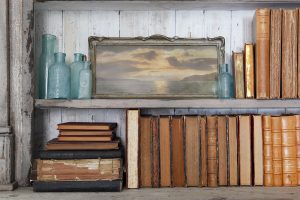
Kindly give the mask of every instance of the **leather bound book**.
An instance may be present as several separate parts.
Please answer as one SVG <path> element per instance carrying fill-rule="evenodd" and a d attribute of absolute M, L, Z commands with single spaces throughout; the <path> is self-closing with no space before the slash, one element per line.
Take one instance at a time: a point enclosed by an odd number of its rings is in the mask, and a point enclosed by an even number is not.
<path fill-rule="evenodd" d="M 208 171 L 207 177 L 207 181 L 208 187 L 217 187 L 218 185 L 218 167 L 217 162 L 218 164 L 217 157 L 217 117 L 215 116 L 208 116 L 207 119 L 207 173 Z"/>
<path fill-rule="evenodd" d="M 151 117 L 140 117 L 140 138 L 139 147 L 140 151 L 139 160 L 139 165 L 140 165 L 139 169 L 140 179 L 139 177 L 140 183 L 140 187 L 152 187 L 152 140 L 151 121 Z"/>
<path fill-rule="evenodd" d="M 298 181 L 298 185 L 300 185 L 300 115 L 295 115 L 296 125 L 296 133 L 297 149 L 297 167 Z"/>
<path fill-rule="evenodd" d="M 300 18 L 299 20 L 300 13 L 300 9 L 298 9 L 298 39 L 297 37 L 298 41 L 298 61 L 297 65 L 298 69 L 298 80 L 297 84 L 298 90 L 298 98 L 300 98 L 300 77 L 299 79 L 300 75 L 300 66 L 299 68 L 300 64 Z"/>
<path fill-rule="evenodd" d="M 172 152 L 172 162 L 171 166 L 172 170 L 172 186 L 175 187 L 183 187 L 186 185 L 185 181 L 184 156 L 184 145 L 183 124 L 183 118 L 181 117 L 173 117 L 171 122 L 171 126 L 172 134 L 171 132 L 172 148 L 171 146 Z"/>
<path fill-rule="evenodd" d="M 200 168 L 199 170 L 200 164 L 200 140 L 198 116 L 186 116 L 185 119 L 185 135 L 186 133 L 185 140 L 185 158 L 186 174 L 186 178 L 187 186 L 199 186 L 200 182 Z"/>
<path fill-rule="evenodd" d="M 263 139 L 264 149 L 263 153 L 264 159 L 264 186 L 273 186 L 273 155 L 272 151 L 273 147 L 273 142 L 271 128 L 271 116 L 264 116 L 262 117 L 263 121 Z"/>
<path fill-rule="evenodd" d="M 59 142 L 98 142 L 96 141 L 101 142 L 112 141 L 113 139 L 113 137 L 111 136 L 63 136 L 59 135 L 57 139 L 58 139 Z"/>
<path fill-rule="evenodd" d="M 107 131 L 114 130 L 117 126 L 117 124 L 115 123 L 105 123 L 87 122 L 65 122 L 67 123 L 63 123 L 56 125 L 59 127 L 56 129 L 61 130 L 85 130 L 102 131 Z"/>
<path fill-rule="evenodd" d="M 297 155 L 296 150 L 297 152 L 296 143 L 296 117 L 294 116 L 283 116 L 281 117 L 282 135 L 282 155 L 283 165 L 282 163 L 283 171 L 283 185 L 286 186 L 296 186 L 298 185 L 297 170 Z"/>
<path fill-rule="evenodd" d="M 245 98 L 244 78 L 244 64 L 243 53 L 241 52 L 232 52 L 233 58 L 233 67 L 234 73 L 235 91 L 235 97 L 238 98 Z"/>
<path fill-rule="evenodd" d="M 201 178 L 201 185 L 202 187 L 206 187 L 207 185 L 207 143 L 206 126 L 206 119 L 205 117 L 201 117 L 200 120 L 200 125 L 201 143 Z"/>
<path fill-rule="evenodd" d="M 259 116 L 253 116 L 253 155 L 254 175 L 254 184 L 255 186 L 259 186 L 263 185 L 263 177 L 264 173 L 263 168 L 263 143 L 262 124 L 262 116 L 258 115 Z"/>
<path fill-rule="evenodd" d="M 280 97 L 281 91 L 281 33 L 282 13 L 282 9 L 272 9 L 271 11 L 271 15 L 270 24 L 271 22 L 270 31 L 270 98 L 275 99 L 281 98 Z"/>
<path fill-rule="evenodd" d="M 242 186 L 251 186 L 252 184 L 252 169 L 251 165 L 252 161 L 251 156 L 251 120 L 250 116 L 239 116 L 239 154 L 240 184 Z"/>
<path fill-rule="evenodd" d="M 245 56 L 245 73 L 244 71 L 245 77 L 245 94 L 246 98 L 254 98 L 254 92 L 255 88 L 254 81 L 254 48 L 253 44 L 245 44 L 244 52 Z"/>
<path fill-rule="evenodd" d="M 229 155 L 229 185 L 232 186 L 237 186 L 238 184 L 238 155 L 237 132 L 237 119 L 235 116 L 232 116 L 228 117 L 228 141 Z"/>
<path fill-rule="evenodd" d="M 256 12 L 255 16 L 256 20 L 255 22 L 256 38 L 256 43 L 255 47 L 256 47 L 255 53 L 256 57 L 256 98 L 259 99 L 268 99 L 270 96 L 270 9 L 257 9 Z"/>
<path fill-rule="evenodd" d="M 272 141 L 272 145 L 273 151 L 272 149 L 273 155 L 273 186 L 282 186 L 282 154 L 281 152 L 282 144 L 281 121 L 281 117 L 272 117 L 271 119 L 271 123 Z"/>
<path fill-rule="evenodd" d="M 170 139 L 171 141 L 170 134 L 170 117 L 160 117 L 159 126 L 160 133 L 159 137 L 160 141 L 160 186 L 163 187 L 170 187 L 171 185 L 171 148 Z"/>
<path fill-rule="evenodd" d="M 151 121 L 152 137 L 152 187 L 157 188 L 160 186 L 160 168 L 159 151 L 160 153 L 159 144 L 159 136 L 158 121 L 158 117 L 152 117 Z"/>
<path fill-rule="evenodd" d="M 297 40 L 298 12 L 296 9 L 292 10 L 288 10 L 284 9 L 282 17 L 282 98 L 297 98 L 297 61 Z"/>
<path fill-rule="evenodd" d="M 218 185 L 220 186 L 224 186 L 228 185 L 227 166 L 228 166 L 227 159 L 227 125 L 226 116 L 218 116 L 218 135 L 217 133 L 218 139 L 217 138 L 218 144 L 218 174 L 219 176 L 218 181 Z"/>

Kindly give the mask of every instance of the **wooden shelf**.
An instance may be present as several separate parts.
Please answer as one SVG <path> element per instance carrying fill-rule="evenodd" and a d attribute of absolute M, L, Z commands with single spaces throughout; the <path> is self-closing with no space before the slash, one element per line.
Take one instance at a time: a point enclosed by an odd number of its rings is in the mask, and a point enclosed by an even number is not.
<path fill-rule="evenodd" d="M 35 107 L 38 108 L 113 108 L 121 108 L 125 109 L 132 108 L 214 108 L 212 109 L 221 108 L 300 108 L 300 99 L 288 100 L 267 100 L 245 99 L 231 99 L 227 100 L 217 99 L 178 99 L 174 100 L 168 99 L 102 99 L 80 100 L 50 100 L 37 99 L 35 102 Z"/>

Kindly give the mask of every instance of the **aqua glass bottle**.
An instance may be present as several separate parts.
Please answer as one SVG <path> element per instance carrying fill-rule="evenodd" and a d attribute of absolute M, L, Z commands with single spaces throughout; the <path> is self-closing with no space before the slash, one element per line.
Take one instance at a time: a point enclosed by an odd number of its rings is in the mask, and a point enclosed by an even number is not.
<path fill-rule="evenodd" d="M 230 70 L 228 66 L 228 64 L 221 64 L 219 69 L 220 71 L 218 79 L 219 85 L 218 94 L 219 98 L 225 98 L 223 99 L 229 98 L 233 98 L 234 92 L 233 77 L 230 72 Z"/>
<path fill-rule="evenodd" d="M 56 53 L 55 56 L 55 63 L 49 68 L 48 89 L 48 98 L 51 99 L 66 99 L 70 98 L 70 68 L 67 64 L 66 66 L 65 60 L 66 54 L 64 53 Z"/>
<path fill-rule="evenodd" d="M 90 68 L 91 62 L 87 61 L 85 62 L 84 63 L 84 68 L 80 71 L 79 80 L 78 97 L 80 99 L 91 99 L 92 91 L 92 73 Z"/>
<path fill-rule="evenodd" d="M 77 99 L 78 97 L 79 79 L 79 74 L 82 69 L 83 69 L 84 63 L 83 61 L 84 55 L 80 53 L 75 53 L 74 56 L 74 62 L 70 65 L 71 73 L 71 98 L 73 99 Z"/>
<path fill-rule="evenodd" d="M 43 36 L 42 34 L 42 50 L 41 54 L 39 58 L 38 74 L 39 84 L 39 98 L 43 99 L 47 99 L 48 79 L 48 70 L 50 66 L 54 64 L 55 60 L 54 56 L 54 52 L 56 41 L 56 36 L 48 34 L 44 34 Z"/>

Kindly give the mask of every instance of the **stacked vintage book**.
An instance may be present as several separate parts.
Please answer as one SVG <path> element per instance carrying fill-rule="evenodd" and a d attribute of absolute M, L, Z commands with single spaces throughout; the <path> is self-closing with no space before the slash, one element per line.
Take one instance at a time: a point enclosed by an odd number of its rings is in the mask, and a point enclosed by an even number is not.
<path fill-rule="evenodd" d="M 47 143 L 46 148 L 47 149 L 40 152 L 40 158 L 36 160 L 37 165 L 36 169 L 37 173 L 37 177 L 33 184 L 34 191 L 117 191 L 121 191 L 123 183 L 122 179 L 123 175 L 123 151 L 119 144 L 119 140 L 115 135 L 117 123 L 86 123 L 70 122 L 68 123 L 58 124 L 59 136 Z"/>

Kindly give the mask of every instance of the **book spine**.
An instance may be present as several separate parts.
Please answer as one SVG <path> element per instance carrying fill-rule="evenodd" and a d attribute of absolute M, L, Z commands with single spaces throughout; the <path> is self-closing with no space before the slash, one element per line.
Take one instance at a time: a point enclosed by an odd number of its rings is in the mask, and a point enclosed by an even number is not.
<path fill-rule="evenodd" d="M 158 117 L 152 117 L 151 123 L 152 129 L 152 185 L 154 188 L 158 188 L 160 185 L 160 168 L 159 151 L 160 153 L 159 144 L 159 136 L 158 121 Z"/>
<path fill-rule="evenodd" d="M 296 125 L 296 133 L 297 149 L 297 167 L 298 181 L 298 185 L 300 185 L 300 115 L 295 115 Z"/>
<path fill-rule="evenodd" d="M 245 92 L 246 98 L 254 98 L 254 87 L 255 89 L 254 82 L 254 48 L 253 44 L 245 44 L 245 63 L 244 61 L 245 65 Z"/>
<path fill-rule="evenodd" d="M 264 174 L 263 167 L 263 143 L 262 124 L 262 117 L 260 116 L 253 116 L 253 130 L 254 128 L 253 135 L 253 148 L 254 168 L 254 184 L 255 186 L 259 186 L 263 185 L 263 178 Z"/>
<path fill-rule="evenodd" d="M 298 39 L 297 37 L 298 41 L 298 61 L 297 65 L 298 69 L 298 78 L 297 76 L 298 80 L 297 84 L 298 90 L 298 98 L 300 98 L 300 77 L 299 79 L 300 75 L 300 66 L 299 68 L 300 64 L 300 18 L 299 20 L 300 13 L 300 9 L 298 9 Z"/>
<path fill-rule="evenodd" d="M 219 177 L 218 182 L 219 186 L 224 186 L 228 185 L 227 168 L 227 125 L 226 116 L 218 116 L 218 140 L 217 138 L 218 144 L 218 167 L 218 171 Z"/>
<path fill-rule="evenodd" d="M 272 151 L 273 143 L 271 128 L 271 116 L 263 116 L 263 132 L 264 154 L 264 186 L 273 186 L 273 155 Z"/>
<path fill-rule="evenodd" d="M 270 57 L 269 59 L 270 51 L 270 9 L 257 9 L 256 12 L 256 47 L 256 97 L 259 99 L 268 99 L 270 95 Z"/>
<path fill-rule="evenodd" d="M 207 166 L 207 181 L 208 187 L 217 187 L 218 185 L 218 170 L 217 151 L 217 117 L 213 116 L 208 116 L 207 119 Z"/>
<path fill-rule="evenodd" d="M 238 184 L 238 154 L 237 133 L 237 121 L 236 117 L 229 117 L 228 119 L 228 123 L 229 131 L 228 129 L 229 143 L 229 185 L 233 186 L 237 186 Z"/>
<path fill-rule="evenodd" d="M 233 65 L 234 71 L 235 89 L 235 97 L 238 98 L 245 98 L 244 77 L 244 66 L 243 61 L 244 61 L 243 57 L 243 53 L 241 53 L 233 52 Z"/>
<path fill-rule="evenodd" d="M 201 117 L 200 120 L 201 144 L 201 186 L 203 187 L 207 187 L 207 143 L 206 126 L 206 119 L 205 117 Z"/>

